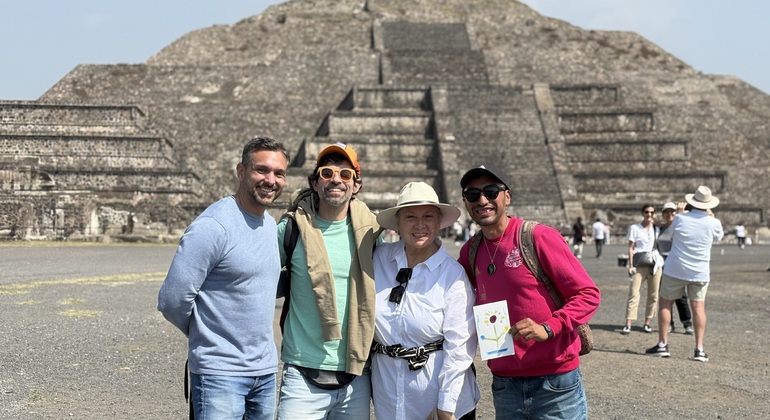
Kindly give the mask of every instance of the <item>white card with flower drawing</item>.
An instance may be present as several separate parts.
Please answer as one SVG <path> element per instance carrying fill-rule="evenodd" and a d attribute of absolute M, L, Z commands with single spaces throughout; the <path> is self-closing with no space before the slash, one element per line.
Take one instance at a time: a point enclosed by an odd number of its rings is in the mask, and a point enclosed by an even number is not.
<path fill-rule="evenodd" d="M 507 301 L 506 300 L 474 306 L 474 314 L 476 325 L 479 344 L 479 350 L 482 360 L 492 359 L 514 354 L 513 338 L 510 332 L 510 320 L 508 316 Z"/>

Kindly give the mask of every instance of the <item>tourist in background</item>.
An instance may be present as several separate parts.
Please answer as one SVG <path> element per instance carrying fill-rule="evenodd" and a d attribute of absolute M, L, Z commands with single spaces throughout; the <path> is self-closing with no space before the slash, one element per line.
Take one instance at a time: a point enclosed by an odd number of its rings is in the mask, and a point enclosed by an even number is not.
<path fill-rule="evenodd" d="M 720 241 L 724 235 L 721 222 L 710 211 L 719 204 L 719 199 L 713 195 L 707 186 L 699 186 L 694 194 L 687 194 L 684 199 L 693 209 L 675 217 L 669 229 L 672 240 L 671 250 L 667 258 L 660 291 L 659 336 L 659 343 L 645 351 L 649 355 L 665 357 L 670 356 L 667 327 L 671 318 L 671 311 L 674 300 L 686 293 L 690 301 L 694 326 L 695 346 L 693 360 L 704 362 L 709 360 L 703 346 L 706 324 L 705 300 L 710 279 L 710 258 L 713 241 Z"/>
<path fill-rule="evenodd" d="M 645 204 L 642 208 L 642 222 L 630 226 L 626 238 L 629 244 L 627 269 L 630 280 L 626 309 L 626 322 L 621 331 L 622 334 L 629 334 L 638 315 L 638 308 L 641 298 L 641 288 L 643 282 L 647 284 L 647 296 L 643 332 L 652 333 L 651 321 L 657 310 L 657 305 L 660 279 L 662 274 L 663 259 L 657 249 L 656 242 L 659 230 L 653 223 L 655 212 L 653 204 Z"/>
<path fill-rule="evenodd" d="M 575 223 L 572 228 L 573 246 L 573 254 L 578 258 L 582 258 L 583 247 L 584 247 L 586 233 L 585 232 L 585 227 L 582 223 L 582 218 L 578 217 Z"/>
<path fill-rule="evenodd" d="M 592 226 L 592 235 L 594 240 L 596 252 L 596 258 L 601 258 L 602 251 L 602 247 L 604 243 L 606 226 L 598 217 Z"/>
<path fill-rule="evenodd" d="M 455 245 L 461 245 L 465 240 L 464 235 L 464 231 L 463 226 L 459 221 L 455 221 L 452 226 L 452 230 L 454 235 L 455 241 Z"/>
<path fill-rule="evenodd" d="M 372 260 L 374 247 L 380 240 L 381 230 L 369 208 L 354 196 L 360 191 L 362 184 L 361 170 L 356 153 L 348 144 L 337 143 L 326 146 L 318 155 L 315 168 L 308 178 L 309 188 L 299 192 L 293 200 L 292 211 L 283 217 L 278 226 L 278 243 L 282 243 L 289 217 L 296 221 L 299 237 L 292 255 L 289 293 L 285 300 L 286 309 L 280 358 L 284 361 L 277 419 L 291 420 L 304 419 L 369 419 L 371 390 L 368 360 L 374 333 L 375 301 L 374 273 Z M 286 255 L 281 248 L 281 261 L 285 261 Z"/>
<path fill-rule="evenodd" d="M 737 242 L 737 244 L 742 250 L 745 246 L 746 242 L 746 229 L 742 222 L 739 222 L 735 227 L 734 229 Z"/>
<path fill-rule="evenodd" d="M 579 352 L 582 346 L 576 327 L 589 321 L 598 308 L 600 301 L 600 291 L 577 260 L 559 231 L 544 225 L 537 225 L 532 232 L 535 249 L 544 273 L 552 279 L 556 290 L 563 297 L 564 307 L 557 308 L 544 283 L 536 278 L 522 259 L 518 232 L 524 220 L 507 215 L 506 210 L 511 201 L 511 192 L 500 171 L 495 172 L 482 166 L 470 170 L 461 177 L 462 196 L 467 212 L 479 225 L 482 235 L 474 266 L 470 265 L 470 241 L 461 248 L 458 261 L 463 265 L 469 278 L 475 279 L 477 305 L 506 300 L 516 354 L 488 360 L 488 365 L 493 375 L 492 390 L 496 418 L 502 420 L 555 418 L 576 420 L 587 418 L 587 405 L 580 368 Z"/>
<path fill-rule="evenodd" d="M 664 264 L 670 250 L 672 242 L 670 232 L 668 229 L 671 225 L 675 216 L 679 212 L 684 211 L 683 206 L 680 210 L 674 202 L 668 202 L 663 205 L 662 211 L 663 221 L 660 227 L 660 232 L 657 243 L 659 251 L 664 260 Z M 681 322 L 684 328 L 685 334 L 693 334 L 694 330 L 692 324 L 692 318 L 686 293 L 676 299 L 675 303 L 679 316 Z M 669 327 L 669 332 L 675 332 L 675 323 L 672 315 Z"/>
<path fill-rule="evenodd" d="M 276 375 L 278 362 L 273 332 L 275 293 L 281 268 L 274 218 L 264 212 L 281 193 L 284 186 L 289 157 L 283 145 L 270 138 L 259 137 L 248 142 L 236 167 L 238 187 L 234 195 L 223 198 L 210 206 L 191 223 L 180 240 L 178 248 L 158 295 L 158 311 L 188 337 L 188 355 L 191 395 L 191 409 L 195 419 L 273 419 L 275 412 Z"/>
<path fill-rule="evenodd" d="M 379 212 L 377 222 L 386 229 L 396 229 L 402 238 L 399 242 L 383 244 L 377 247 L 374 255 L 375 281 L 377 291 L 375 341 L 372 351 L 372 394 L 375 418 L 386 420 L 432 419 L 472 419 L 480 396 L 472 367 L 477 347 L 473 309 L 475 295 L 462 266 L 450 256 L 438 236 L 440 230 L 452 225 L 461 214 L 458 208 L 440 202 L 434 189 L 424 182 L 410 182 L 402 188 L 395 206 Z M 425 354 L 419 354 L 418 348 L 425 348 Z"/>

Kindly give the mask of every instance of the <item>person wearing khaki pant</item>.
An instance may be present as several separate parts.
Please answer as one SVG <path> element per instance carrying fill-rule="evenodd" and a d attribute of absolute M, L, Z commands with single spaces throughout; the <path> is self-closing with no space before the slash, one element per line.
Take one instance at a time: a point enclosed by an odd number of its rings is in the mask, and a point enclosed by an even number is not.
<path fill-rule="evenodd" d="M 627 264 L 630 281 L 626 312 L 626 322 L 621 331 L 622 334 L 630 334 L 633 322 L 637 319 L 637 315 L 641 292 L 641 286 L 643 282 L 647 282 L 647 297 L 643 332 L 652 333 L 651 321 L 657 311 L 657 307 L 660 281 L 662 273 L 663 259 L 657 250 L 656 243 L 659 230 L 653 223 L 655 212 L 653 204 L 645 204 L 642 208 L 643 222 L 629 226 L 627 237 L 629 245 L 628 253 L 629 259 Z M 646 252 L 652 253 L 653 265 L 644 265 L 634 266 L 634 254 Z"/>
<path fill-rule="evenodd" d="M 659 287 L 662 274 L 662 267 L 658 269 L 653 275 L 647 267 L 643 267 L 636 272 L 631 278 L 628 296 L 626 314 L 627 326 L 630 327 L 637 318 L 638 308 L 641 296 L 641 285 L 646 282 L 647 286 L 647 296 L 645 310 L 645 318 L 644 329 L 647 333 L 647 328 L 651 328 L 650 324 L 652 319 L 657 312 L 657 307 L 659 292 Z"/>

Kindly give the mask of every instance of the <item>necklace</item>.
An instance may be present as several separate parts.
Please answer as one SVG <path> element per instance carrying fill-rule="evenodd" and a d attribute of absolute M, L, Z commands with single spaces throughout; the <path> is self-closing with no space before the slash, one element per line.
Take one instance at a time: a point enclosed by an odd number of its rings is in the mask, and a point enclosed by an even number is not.
<path fill-rule="evenodd" d="M 498 251 L 503 238 L 501 238 L 499 242 L 497 244 L 495 249 L 494 254 L 490 253 L 488 245 L 488 240 L 485 239 L 485 247 L 490 258 L 490 263 L 487 268 L 487 272 L 491 275 L 495 273 L 496 269 L 496 267 L 494 263 L 494 259 Z"/>

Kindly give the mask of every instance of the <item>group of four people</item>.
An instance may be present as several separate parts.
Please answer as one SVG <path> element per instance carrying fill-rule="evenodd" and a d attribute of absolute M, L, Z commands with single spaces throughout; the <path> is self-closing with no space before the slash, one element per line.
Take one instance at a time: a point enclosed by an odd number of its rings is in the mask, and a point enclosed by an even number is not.
<path fill-rule="evenodd" d="M 278 419 L 369 419 L 371 400 L 377 419 L 473 419 L 480 396 L 473 365 L 477 344 L 473 305 L 506 300 L 515 354 L 489 360 L 496 418 L 587 418 L 587 406 L 580 371 L 578 326 L 586 323 L 599 307 L 600 292 L 557 231 L 541 224 L 533 229 L 534 248 L 544 272 L 551 278 L 565 305 L 558 307 L 545 286 L 523 263 L 518 233 L 523 221 L 506 213 L 512 195 L 503 173 L 483 166 L 470 169 L 460 180 L 465 210 L 481 230 L 478 250 L 464 244 L 457 261 L 449 255 L 438 235 L 460 217 L 460 209 L 440 202 L 434 188 L 423 182 L 410 182 L 401 189 L 395 206 L 375 214 L 355 196 L 363 186 L 362 172 L 355 152 L 348 144 L 330 144 L 318 154 L 314 170 L 308 178 L 309 187 L 293 195 L 291 207 L 278 223 L 264 213 L 283 189 L 290 156 L 282 145 L 271 138 L 255 138 L 246 145 L 236 169 L 239 182 L 236 193 L 211 205 L 187 228 L 159 294 L 158 309 L 189 338 L 188 359 L 191 382 L 191 409 L 196 419 L 272 419 L 277 411 Z M 281 266 L 291 266 L 285 303 L 281 359 L 284 363 L 277 407 L 276 398 L 278 357 L 272 334 L 275 300 Z M 299 231 L 290 260 L 281 244 L 291 228 Z M 380 240 L 383 229 L 396 229 L 401 239 L 389 244 Z"/>

